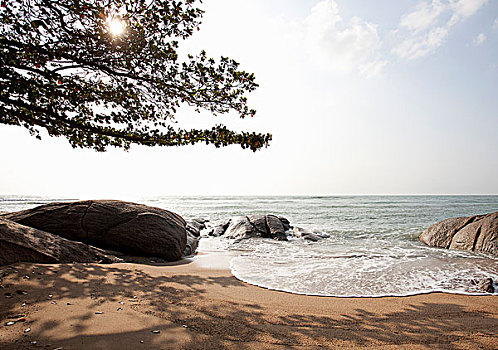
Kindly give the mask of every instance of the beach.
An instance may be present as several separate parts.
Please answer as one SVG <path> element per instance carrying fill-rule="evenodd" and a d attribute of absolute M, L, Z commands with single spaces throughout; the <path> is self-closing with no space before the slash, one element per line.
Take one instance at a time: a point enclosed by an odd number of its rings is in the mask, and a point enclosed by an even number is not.
<path fill-rule="evenodd" d="M 435 293 L 404 297 L 360 298 L 317 297 L 273 291 L 247 284 L 234 278 L 229 269 L 230 255 L 225 253 L 201 253 L 196 257 L 169 264 L 31 264 L 22 263 L 0 267 L 1 282 L 0 317 L 1 321 L 0 348 L 5 349 L 217 349 L 316 349 L 322 348 L 429 349 L 498 349 L 498 310 L 496 296 L 473 296 Z M 8 321 L 15 324 L 6 327 Z"/>

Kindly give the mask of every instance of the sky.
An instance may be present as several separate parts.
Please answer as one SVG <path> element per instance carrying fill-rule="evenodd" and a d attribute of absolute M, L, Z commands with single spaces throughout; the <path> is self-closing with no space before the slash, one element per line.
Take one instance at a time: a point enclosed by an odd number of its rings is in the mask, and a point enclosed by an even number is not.
<path fill-rule="evenodd" d="M 404 194 L 498 194 L 498 0 L 375 0 L 205 0 L 201 6 L 206 12 L 200 29 L 192 38 L 181 44 L 181 53 L 198 53 L 204 48 L 211 57 L 229 56 L 241 63 L 241 69 L 254 73 L 260 87 L 248 96 L 250 106 L 258 111 L 255 117 L 241 120 L 234 114 L 215 117 L 206 112 L 199 115 L 186 108 L 180 109 L 177 119 L 182 126 L 199 128 L 221 123 L 238 130 L 268 132 L 274 135 L 270 147 L 254 153 L 236 146 L 217 149 L 213 146 L 198 145 L 177 148 L 133 146 L 129 153 L 117 148 L 101 153 L 86 149 L 73 149 L 64 138 L 43 137 L 42 141 L 36 140 L 24 128 L 0 125 L 0 154 L 2 161 L 0 176 L 0 194 L 59 196 L 75 198 L 126 198 L 175 195 L 335 195 Z"/>

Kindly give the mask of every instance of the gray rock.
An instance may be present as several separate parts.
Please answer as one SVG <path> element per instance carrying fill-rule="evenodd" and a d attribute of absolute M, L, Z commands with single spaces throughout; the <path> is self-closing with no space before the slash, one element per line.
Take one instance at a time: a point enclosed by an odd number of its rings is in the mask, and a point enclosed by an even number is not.
<path fill-rule="evenodd" d="M 207 231 L 207 235 L 210 236 L 218 237 L 224 235 L 227 229 L 231 222 L 231 219 L 226 219 L 222 220 L 219 220 L 215 222 L 211 223 L 209 223 L 210 228 Z"/>
<path fill-rule="evenodd" d="M 316 241 L 322 240 L 322 238 L 316 234 L 312 233 L 302 236 L 304 240 L 308 240 L 314 242 L 318 242 Z"/>
<path fill-rule="evenodd" d="M 289 220 L 284 217 L 280 216 L 278 216 L 278 219 L 282 222 L 284 229 L 284 231 L 287 231 L 292 229 L 293 228 L 290 224 Z"/>
<path fill-rule="evenodd" d="M 247 218 L 257 232 L 255 235 L 266 238 L 270 237 L 270 234 L 265 215 L 248 215 Z"/>
<path fill-rule="evenodd" d="M 490 278 L 486 278 L 479 282 L 478 286 L 480 291 L 487 293 L 494 293 L 495 291 L 495 289 L 493 284 L 493 280 Z"/>
<path fill-rule="evenodd" d="M 291 233 L 294 237 L 299 238 L 303 238 L 303 239 L 311 241 L 316 242 L 328 236 L 327 234 L 322 234 L 314 233 L 310 231 L 303 228 L 298 227 L 294 227 Z M 324 235 L 324 237 L 321 236 Z"/>
<path fill-rule="evenodd" d="M 199 237 L 200 235 L 200 230 L 195 226 L 191 225 L 191 223 L 189 222 L 187 222 L 186 227 L 187 234 L 194 235 L 192 236 Z"/>
<path fill-rule="evenodd" d="M 430 246 L 453 249 L 457 249 L 478 252 L 487 253 L 498 256 L 498 212 L 485 215 L 480 215 L 469 217 L 463 217 L 448 219 L 435 224 L 430 227 L 422 233 L 419 237 L 421 241 Z"/>
<path fill-rule="evenodd" d="M 255 230 L 253 225 L 250 222 L 246 216 L 232 218 L 230 224 L 225 232 L 224 237 L 232 239 L 245 239 L 253 237 L 260 237 L 260 234 Z"/>
<path fill-rule="evenodd" d="M 8 220 L 4 218 L 0 218 L 0 265 L 5 265 L 20 262 L 47 263 L 97 262 L 109 263 L 122 261 L 110 252 L 87 245 L 80 242 L 75 242 L 47 232 L 36 229 Z"/>
<path fill-rule="evenodd" d="M 267 215 L 266 218 L 266 222 L 268 227 L 269 233 L 270 238 L 277 240 L 279 240 L 286 241 L 287 239 L 285 232 L 284 226 L 279 218 L 273 215 Z"/>
<path fill-rule="evenodd" d="M 254 237 L 269 238 L 280 240 L 287 240 L 285 227 L 290 227 L 288 220 L 282 217 L 278 217 L 274 215 L 249 215 L 247 216 L 242 216 L 216 222 L 209 225 L 211 227 L 207 233 L 210 236 L 222 236 L 232 239 L 245 239 Z"/>
<path fill-rule="evenodd" d="M 195 254 L 196 251 L 198 247 L 198 245 L 200 238 L 191 234 L 188 231 L 187 236 L 187 242 L 186 247 L 183 253 L 183 256 L 189 256 Z"/>
<path fill-rule="evenodd" d="M 132 255 L 161 257 L 169 261 L 175 261 L 181 258 L 187 244 L 186 223 L 178 214 L 162 209 L 134 203 L 109 200 L 91 201 L 52 203 L 27 210 L 3 215 L 3 218 L 69 239 L 86 243 L 102 248 L 115 250 Z"/>
<path fill-rule="evenodd" d="M 200 218 L 195 218 L 193 219 L 187 220 L 187 230 L 192 232 L 193 234 L 195 233 L 199 233 L 195 235 L 200 237 L 200 231 L 201 231 L 206 228 L 205 224 L 209 221 L 208 220 Z"/>
<path fill-rule="evenodd" d="M 312 232 L 306 229 L 299 227 L 294 227 L 291 232 L 294 237 L 298 238 L 302 238 L 307 235 L 312 234 Z"/>

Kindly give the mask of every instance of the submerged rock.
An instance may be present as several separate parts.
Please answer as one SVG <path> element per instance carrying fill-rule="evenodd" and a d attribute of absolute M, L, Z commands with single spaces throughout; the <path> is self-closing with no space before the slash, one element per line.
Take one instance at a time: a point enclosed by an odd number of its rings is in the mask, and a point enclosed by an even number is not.
<path fill-rule="evenodd" d="M 462 217 L 447 219 L 433 225 L 423 232 L 419 238 L 422 242 L 430 246 L 451 249 L 456 249 L 487 253 L 498 256 L 498 212 L 485 215 L 478 215 L 470 217 Z"/>
<path fill-rule="evenodd" d="M 144 256 L 153 256 L 172 261 L 180 259 L 185 250 L 187 242 L 186 223 L 181 216 L 169 211 L 162 209 L 134 203 L 111 200 L 88 201 L 53 203 L 14 213 L 4 214 L 3 218 L 71 240 L 78 241 L 102 248 L 116 250 L 123 253 Z"/>
<path fill-rule="evenodd" d="M 300 227 L 294 227 L 290 233 L 295 237 L 298 238 L 303 238 L 304 240 L 308 240 L 314 242 L 316 242 L 325 238 L 329 238 L 329 234 L 320 233 L 316 233 Z"/>
<path fill-rule="evenodd" d="M 20 262 L 47 263 L 97 262 L 109 263 L 122 261 L 111 253 L 79 242 L 75 242 L 58 236 L 16 223 L 12 221 L 0 218 L 0 265 L 5 265 Z"/>

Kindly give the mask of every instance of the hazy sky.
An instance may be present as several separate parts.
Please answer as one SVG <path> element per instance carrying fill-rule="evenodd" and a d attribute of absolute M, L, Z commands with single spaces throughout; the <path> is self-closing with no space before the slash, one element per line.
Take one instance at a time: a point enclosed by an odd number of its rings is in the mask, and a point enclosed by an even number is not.
<path fill-rule="evenodd" d="M 205 0 L 202 6 L 206 13 L 199 32 L 183 46 L 185 51 L 195 53 L 204 48 L 211 57 L 228 56 L 240 62 L 242 69 L 255 73 L 260 89 L 248 95 L 250 104 L 259 111 L 253 119 L 240 121 L 236 115 L 213 117 L 207 113 L 195 115 L 185 108 L 177 118 L 186 126 L 209 127 L 220 121 L 239 130 L 272 132 L 273 139 L 270 148 L 254 153 L 236 146 L 218 149 L 205 145 L 177 148 L 153 148 L 133 146 L 130 152 L 112 149 L 105 153 L 71 148 L 65 139 L 44 137 L 42 141 L 35 140 L 24 128 L 0 125 L 0 148 L 2 163 L 0 175 L 0 194 L 20 194 L 123 199 L 132 196 L 218 194 L 295 194 L 498 194 L 498 0 L 375 0 Z"/>

